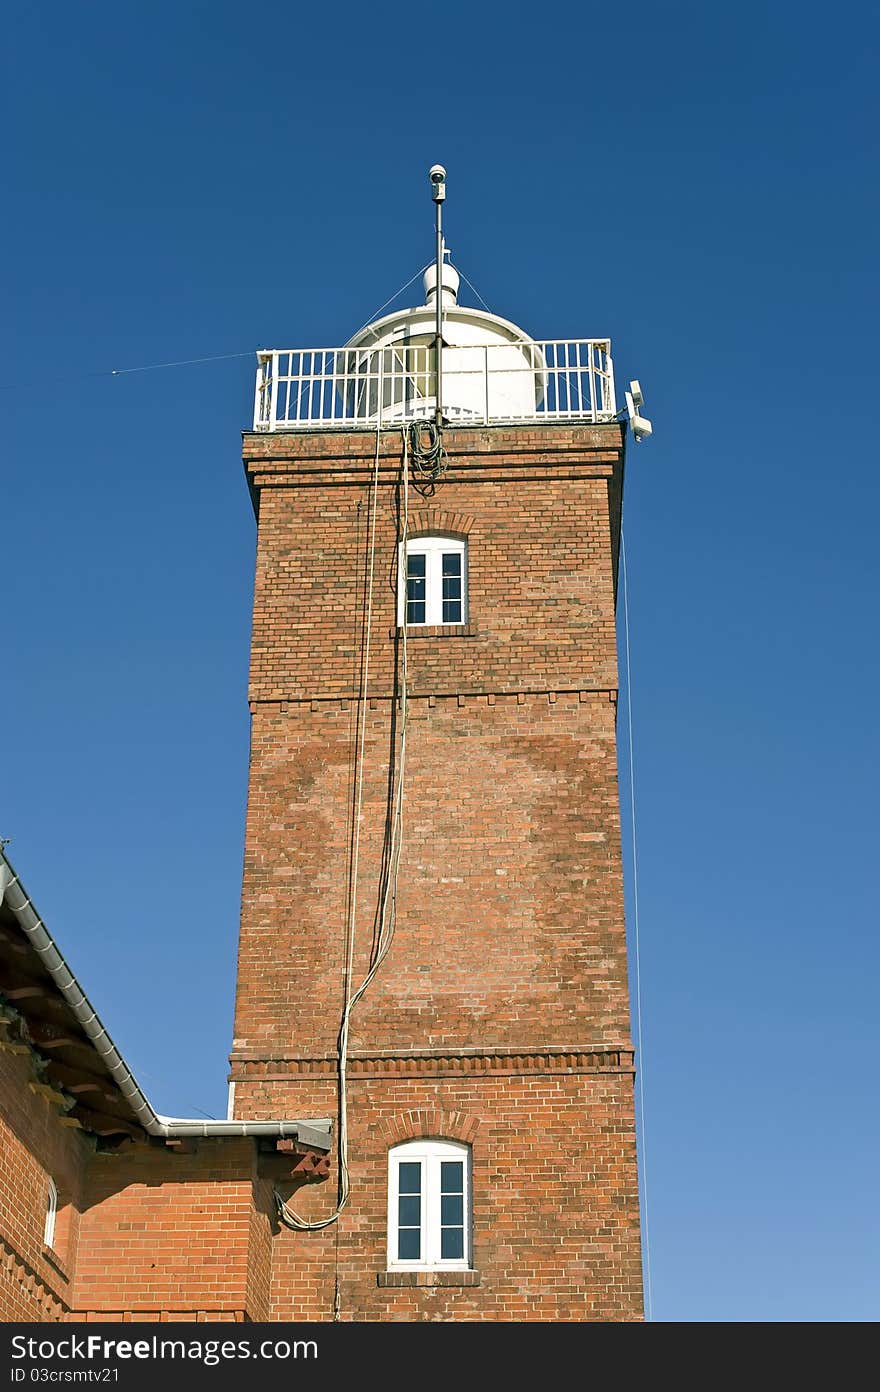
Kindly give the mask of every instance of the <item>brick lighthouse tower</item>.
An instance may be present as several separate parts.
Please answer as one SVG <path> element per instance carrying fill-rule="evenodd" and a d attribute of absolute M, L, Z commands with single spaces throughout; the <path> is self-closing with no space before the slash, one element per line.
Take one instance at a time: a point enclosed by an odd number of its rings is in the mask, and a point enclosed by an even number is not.
<path fill-rule="evenodd" d="M 280 1187 L 270 1284 L 274 1320 L 629 1320 L 642 1318 L 638 1201 L 615 734 L 617 683 L 614 611 L 626 425 L 618 417 L 608 339 L 538 342 L 503 318 L 457 304 L 458 276 L 444 253 L 441 223 L 445 171 L 433 169 L 437 259 L 425 276 L 426 304 L 381 318 L 339 349 L 260 352 L 253 430 L 244 434 L 244 460 L 258 523 L 251 680 L 252 743 L 232 1083 L 235 1116 L 329 1114 L 337 1119 L 329 1182 Z"/>

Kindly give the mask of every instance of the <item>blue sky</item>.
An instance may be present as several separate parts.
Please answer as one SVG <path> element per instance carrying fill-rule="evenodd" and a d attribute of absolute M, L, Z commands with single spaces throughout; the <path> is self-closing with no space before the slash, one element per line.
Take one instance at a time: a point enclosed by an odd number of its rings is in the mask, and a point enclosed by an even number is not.
<path fill-rule="evenodd" d="M 551 12 L 509 4 L 308 8 L 230 3 L 66 6 L 51 1 L 8 17 L 5 306 L 2 346 L 4 679 L 0 834 L 33 897 L 159 1111 L 223 1114 L 234 980 L 248 743 L 246 690 L 254 531 L 238 448 L 252 408 L 252 358 L 108 376 L 110 370 L 275 346 L 338 345 L 433 254 L 427 168 L 438 159 L 449 169 L 446 227 L 453 258 L 493 309 L 541 338 L 611 335 L 619 381 L 640 377 L 655 438 L 629 451 L 626 508 L 635 739 L 648 1197 L 654 1317 L 664 1320 L 866 1320 L 878 1317 L 876 803 L 878 739 L 876 353 L 876 12 L 865 4 L 559 5 Z"/>

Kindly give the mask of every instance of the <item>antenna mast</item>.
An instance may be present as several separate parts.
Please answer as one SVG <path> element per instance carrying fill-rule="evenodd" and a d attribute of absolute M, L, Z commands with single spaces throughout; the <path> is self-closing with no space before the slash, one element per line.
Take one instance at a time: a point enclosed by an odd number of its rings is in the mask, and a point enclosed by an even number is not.
<path fill-rule="evenodd" d="M 442 399 L 442 348 L 443 282 L 442 277 L 443 265 L 442 205 L 446 195 L 445 183 L 447 170 L 441 165 L 434 165 L 429 172 L 432 188 L 432 197 L 435 207 L 436 245 L 436 279 L 435 296 L 436 318 L 435 341 L 436 373 L 436 402 L 435 419 L 438 432 L 442 429 L 443 422 Z"/>

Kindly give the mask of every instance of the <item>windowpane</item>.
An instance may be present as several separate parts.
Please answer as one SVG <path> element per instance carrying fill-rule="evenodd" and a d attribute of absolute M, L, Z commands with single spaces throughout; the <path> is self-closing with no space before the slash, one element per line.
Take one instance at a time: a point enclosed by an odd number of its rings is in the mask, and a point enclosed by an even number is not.
<path fill-rule="evenodd" d="M 398 1168 L 398 1260 L 421 1260 L 421 1206 L 422 1166 L 421 1162 L 402 1162 Z"/>
<path fill-rule="evenodd" d="M 441 1225 L 446 1226 L 463 1225 L 464 1218 L 463 1205 L 463 1195 L 442 1195 L 441 1200 Z"/>
<path fill-rule="evenodd" d="M 461 582 L 460 577 L 446 577 L 444 576 L 442 580 L 442 595 L 444 599 L 459 599 L 461 595 Z"/>
<path fill-rule="evenodd" d="M 441 1231 L 441 1259 L 462 1259 L 464 1255 L 464 1239 L 463 1228 L 459 1227 L 444 1228 Z"/>
<path fill-rule="evenodd" d="M 398 1238 L 398 1260 L 407 1261 L 419 1260 L 421 1256 L 421 1237 L 419 1228 L 413 1229 L 399 1229 Z"/>
<path fill-rule="evenodd" d="M 398 1219 L 400 1227 L 419 1227 L 421 1222 L 421 1198 L 417 1195 L 400 1195 L 399 1200 L 399 1212 Z M 450 1217 L 449 1222 L 456 1221 Z"/>
<path fill-rule="evenodd" d="M 461 576 L 461 552 L 455 552 L 453 553 L 444 553 L 442 560 L 442 574 L 444 577 Z"/>
<path fill-rule="evenodd" d="M 462 611 L 460 598 L 453 600 L 443 600 L 443 623 L 458 623 L 462 621 Z"/>
<path fill-rule="evenodd" d="M 415 554 L 407 557 L 406 606 L 406 622 L 412 624 L 424 624 L 427 620 L 426 606 L 427 592 L 426 567 L 426 556 Z"/>
<path fill-rule="evenodd" d="M 441 1166 L 441 1194 L 461 1194 L 465 1191 L 463 1179 L 464 1169 L 462 1161 L 442 1161 Z"/>
<path fill-rule="evenodd" d="M 414 1194 L 419 1195 L 421 1191 L 421 1171 L 422 1167 L 420 1162 L 404 1162 L 399 1165 L 399 1194 Z"/>

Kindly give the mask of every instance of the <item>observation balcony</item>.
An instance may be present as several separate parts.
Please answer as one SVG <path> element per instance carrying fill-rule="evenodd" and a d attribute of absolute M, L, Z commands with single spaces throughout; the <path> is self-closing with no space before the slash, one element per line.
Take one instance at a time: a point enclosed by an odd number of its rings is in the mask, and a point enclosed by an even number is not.
<path fill-rule="evenodd" d="M 253 427 L 257 432 L 391 427 L 434 416 L 436 405 L 435 349 L 426 331 L 402 343 L 353 342 L 343 348 L 264 350 L 258 352 Z M 502 341 L 453 343 L 442 349 L 442 412 L 449 425 L 527 424 L 564 421 L 595 423 L 614 419 L 617 412 L 609 339 L 535 341 L 524 337 Z"/>

